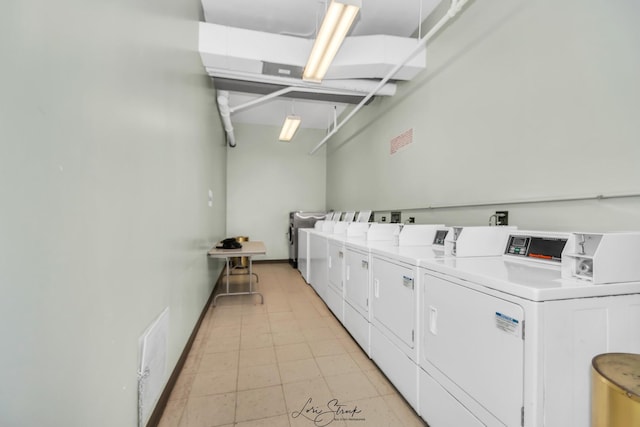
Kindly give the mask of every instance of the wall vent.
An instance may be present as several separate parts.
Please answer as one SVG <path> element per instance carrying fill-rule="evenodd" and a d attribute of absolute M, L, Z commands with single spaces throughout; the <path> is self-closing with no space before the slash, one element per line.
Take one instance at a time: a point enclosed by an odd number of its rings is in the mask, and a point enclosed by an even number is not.
<path fill-rule="evenodd" d="M 169 325 L 169 307 L 167 307 L 145 331 L 139 339 L 139 346 L 140 362 L 138 374 L 138 423 L 139 427 L 145 427 L 150 416 L 165 385 L 167 374 L 166 370 L 167 360 Z"/>

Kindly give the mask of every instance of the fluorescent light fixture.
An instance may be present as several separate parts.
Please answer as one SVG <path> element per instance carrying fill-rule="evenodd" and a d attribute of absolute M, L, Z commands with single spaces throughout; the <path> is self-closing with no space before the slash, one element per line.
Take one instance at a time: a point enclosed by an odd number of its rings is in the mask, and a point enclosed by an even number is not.
<path fill-rule="evenodd" d="M 361 6 L 361 0 L 332 0 L 324 18 L 305 68 L 303 74 L 303 80 L 318 82 L 322 80 L 348 32 Z"/>
<path fill-rule="evenodd" d="M 301 122 L 301 117 L 293 115 L 288 115 L 285 120 L 279 137 L 279 141 L 290 141 L 293 137 L 297 130 Z"/>

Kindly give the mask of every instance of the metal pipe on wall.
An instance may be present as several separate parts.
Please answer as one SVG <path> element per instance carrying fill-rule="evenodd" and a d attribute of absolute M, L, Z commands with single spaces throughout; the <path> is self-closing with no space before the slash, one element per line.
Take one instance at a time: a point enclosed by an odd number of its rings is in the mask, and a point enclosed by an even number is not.
<path fill-rule="evenodd" d="M 447 12 L 429 31 L 419 42 L 414 50 L 392 69 L 378 84 L 349 114 L 345 119 L 341 122 L 316 145 L 309 153 L 311 155 L 315 154 L 334 134 L 360 110 L 377 92 L 381 88 L 396 74 L 401 67 L 415 56 L 419 51 L 423 49 L 428 41 L 450 20 L 455 17 L 469 0 L 451 0 L 451 5 Z"/>
<path fill-rule="evenodd" d="M 230 147 L 235 147 L 236 145 L 235 136 L 233 127 L 231 121 L 231 113 L 228 101 L 229 91 L 219 91 L 217 99 L 220 114 L 227 137 L 227 141 Z"/>
<path fill-rule="evenodd" d="M 209 75 L 216 78 L 238 79 L 261 83 L 283 86 L 314 88 L 329 90 L 345 91 L 344 95 L 364 96 L 373 90 L 377 86 L 375 81 L 364 79 L 345 79 L 325 80 L 321 84 L 306 82 L 296 78 L 275 76 L 237 71 L 230 72 L 226 70 L 207 67 L 206 70 Z M 395 95 L 397 86 L 395 83 L 387 83 L 375 92 L 379 95 L 391 96 Z"/>
<path fill-rule="evenodd" d="M 231 120 L 231 114 L 242 110 L 268 101 L 292 92 L 297 92 L 354 96 L 357 92 L 345 90 L 326 88 L 317 88 L 290 86 L 270 93 L 258 98 L 234 107 L 229 106 L 229 91 L 219 91 L 217 99 L 220 113 L 230 147 L 236 147 L 235 137 Z"/>
<path fill-rule="evenodd" d="M 251 107 L 292 92 L 311 93 L 319 94 L 336 95 L 357 96 L 353 92 L 320 88 L 314 88 L 291 86 L 275 91 L 234 107 L 230 107 L 230 112 L 234 113 L 247 108 Z M 359 94 L 359 96 L 363 96 L 363 94 Z"/>
<path fill-rule="evenodd" d="M 553 203 L 598 200 L 636 198 L 640 198 L 640 193 L 612 193 L 608 194 L 586 195 L 569 196 L 512 200 L 492 201 L 471 203 L 449 204 L 438 204 L 418 207 L 391 209 L 377 209 L 376 212 L 399 211 L 415 211 L 460 208 L 469 208 L 495 206 L 515 205 L 526 204 Z"/>

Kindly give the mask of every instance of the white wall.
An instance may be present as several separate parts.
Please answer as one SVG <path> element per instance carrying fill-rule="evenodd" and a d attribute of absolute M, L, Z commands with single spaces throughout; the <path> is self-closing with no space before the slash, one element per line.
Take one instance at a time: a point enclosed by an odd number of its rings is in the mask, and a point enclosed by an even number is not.
<path fill-rule="evenodd" d="M 2 56 L 0 111 L 0 334 L 3 343 L 0 358 L 0 426 L 137 426 L 138 337 L 165 307 L 170 307 L 168 373 L 173 368 L 209 296 L 222 265 L 207 261 L 206 250 L 225 234 L 225 150 L 213 90 L 196 53 L 200 2 L 123 0 L 101 1 L 71 0 L 4 1 L 0 18 L 0 52 Z M 207 207 L 207 193 L 210 188 L 216 195 L 214 207 Z"/>
<path fill-rule="evenodd" d="M 640 69 L 640 34 L 634 17 L 640 16 L 640 3 L 629 1 L 497 1 L 474 1 L 428 45 L 427 70 L 410 83 L 402 86 L 397 97 L 377 100 L 365 108 L 328 144 L 327 207 L 333 209 L 413 210 L 417 220 L 467 224 L 485 224 L 493 211 L 506 208 L 512 212 L 511 222 L 524 228 L 640 229 L 640 203 L 637 197 L 577 202 L 510 203 L 563 198 L 640 194 L 640 127 L 637 119 L 640 115 L 640 85 L 636 84 Z M 415 141 L 395 154 L 390 154 L 390 139 L 412 128 Z M 426 209 L 421 208 L 493 203 L 490 207 Z"/>
<path fill-rule="evenodd" d="M 280 260 L 289 258 L 287 233 L 289 212 L 297 210 L 325 210 L 326 156 L 325 149 L 321 149 L 316 156 L 309 156 L 308 152 L 323 138 L 325 132 L 311 129 L 299 129 L 294 139 L 290 142 L 278 142 L 279 128 L 265 126 L 234 124 L 237 146 L 229 149 L 227 159 L 227 236 L 247 236 L 252 240 L 264 241 L 267 248 L 267 256 L 255 258 Z"/>

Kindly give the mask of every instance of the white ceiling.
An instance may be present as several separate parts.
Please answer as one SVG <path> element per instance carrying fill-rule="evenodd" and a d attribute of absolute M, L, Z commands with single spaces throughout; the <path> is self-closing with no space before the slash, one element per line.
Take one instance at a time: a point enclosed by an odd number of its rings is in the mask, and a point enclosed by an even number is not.
<path fill-rule="evenodd" d="M 322 20 L 327 3 L 323 0 L 202 0 L 205 22 L 239 28 L 291 36 L 313 39 Z M 362 0 L 362 8 L 349 35 L 353 36 L 376 35 L 380 34 L 407 37 L 415 33 L 420 24 L 442 0 Z M 326 129 L 333 118 L 335 110 L 339 115 L 347 105 L 332 102 L 296 99 L 279 97 L 262 104 L 248 108 L 233 114 L 231 119 L 235 123 L 248 123 L 281 126 L 284 116 L 293 112 L 303 118 L 301 126 L 307 128 Z M 259 97 L 260 95 L 231 91 L 228 99 L 231 107 L 243 104 Z"/>

